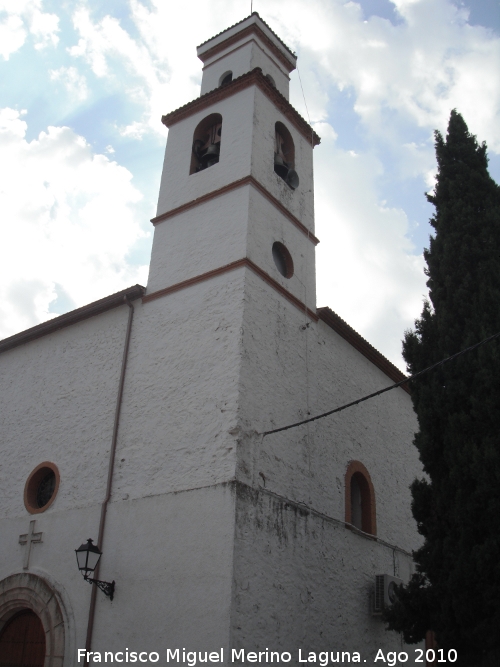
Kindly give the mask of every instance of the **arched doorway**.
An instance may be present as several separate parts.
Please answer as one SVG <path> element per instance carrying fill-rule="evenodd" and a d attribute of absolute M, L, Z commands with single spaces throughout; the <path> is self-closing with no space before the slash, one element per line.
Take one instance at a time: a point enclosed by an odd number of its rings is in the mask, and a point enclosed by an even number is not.
<path fill-rule="evenodd" d="M 25 572 L 12 575 L 0 581 L 0 667 L 63 667 L 67 639 L 65 630 L 67 623 L 63 614 L 62 602 L 57 592 L 47 580 L 30 572 Z M 30 645 L 28 654 L 23 655 L 25 643 Z M 42 658 L 37 658 L 39 649 L 42 653 Z M 7 652 L 7 647 L 10 652 L 14 652 L 13 658 Z M 40 631 L 40 627 L 43 634 L 43 646 Z"/>
<path fill-rule="evenodd" d="M 45 641 L 45 634 L 41 620 L 32 610 L 24 609 L 17 613 L 5 624 L 0 634 L 0 667 L 44 667 L 46 642 Z"/>

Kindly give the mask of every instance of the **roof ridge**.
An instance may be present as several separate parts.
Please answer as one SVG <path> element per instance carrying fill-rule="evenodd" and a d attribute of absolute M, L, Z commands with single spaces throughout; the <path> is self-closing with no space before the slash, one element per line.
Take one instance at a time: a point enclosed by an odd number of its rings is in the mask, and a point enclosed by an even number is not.
<path fill-rule="evenodd" d="M 212 40 L 220 36 L 226 32 L 234 28 L 253 16 L 257 16 L 262 22 L 276 38 L 287 50 L 290 54 L 296 57 L 296 53 L 290 49 L 271 27 L 264 20 L 259 14 L 258 12 L 254 11 L 248 16 L 247 16 L 240 21 L 225 29 L 198 45 L 197 50 Z"/>

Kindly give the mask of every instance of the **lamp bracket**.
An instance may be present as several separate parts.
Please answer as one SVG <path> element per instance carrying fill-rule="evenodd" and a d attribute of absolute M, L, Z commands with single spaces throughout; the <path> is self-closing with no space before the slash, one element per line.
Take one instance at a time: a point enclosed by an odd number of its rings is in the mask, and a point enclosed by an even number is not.
<path fill-rule="evenodd" d="M 84 575 L 84 579 L 91 584 L 95 584 L 105 595 L 109 597 L 111 601 L 113 600 L 115 588 L 115 583 L 114 579 L 111 583 L 95 579 L 88 577 L 88 575 Z"/>

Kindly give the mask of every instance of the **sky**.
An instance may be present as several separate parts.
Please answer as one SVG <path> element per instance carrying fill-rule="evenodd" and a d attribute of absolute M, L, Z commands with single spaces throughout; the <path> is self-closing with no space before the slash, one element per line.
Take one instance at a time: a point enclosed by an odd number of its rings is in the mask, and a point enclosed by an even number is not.
<path fill-rule="evenodd" d="M 137 283 L 146 285 L 153 230 L 150 220 L 155 214 L 167 130 L 160 117 L 199 96 L 202 63 L 196 58 L 196 46 L 250 14 L 250 0 L 105 0 L 0 0 L 0 339 Z M 420 313 L 426 292 L 423 253 L 432 230 L 428 221 L 434 211 L 424 195 L 432 190 L 436 169 L 433 131 L 445 133 L 450 111 L 456 107 L 480 142 L 487 141 L 492 178 L 500 179 L 500 0 L 253 0 L 253 8 L 298 56 L 298 69 L 291 74 L 290 101 L 323 139 L 314 152 L 317 253 L 317 305 L 330 307 L 402 370 L 401 340 Z"/>

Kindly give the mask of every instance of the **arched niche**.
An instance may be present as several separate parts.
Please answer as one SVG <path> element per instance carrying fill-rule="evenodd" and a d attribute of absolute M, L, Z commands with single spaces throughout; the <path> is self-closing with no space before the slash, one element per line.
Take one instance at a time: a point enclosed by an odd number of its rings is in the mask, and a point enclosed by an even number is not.
<path fill-rule="evenodd" d="M 368 471 L 364 465 L 358 461 L 351 461 L 347 468 L 345 476 L 345 521 L 347 526 L 356 528 L 368 534 L 376 536 L 376 509 L 374 488 Z"/>
<path fill-rule="evenodd" d="M 274 167 L 274 171 L 293 189 L 297 188 L 299 179 L 295 169 L 295 146 L 291 134 L 284 124 L 278 121 L 275 125 Z"/>
<path fill-rule="evenodd" d="M 12 575 L 0 581 L 0 634 L 17 615 L 26 612 L 33 612 L 41 622 L 45 636 L 45 648 L 44 667 L 62 667 L 64 662 L 65 646 L 65 627 L 63 614 L 59 600 L 55 591 L 46 580 L 32 573 L 27 572 Z"/>
<path fill-rule="evenodd" d="M 219 82 L 219 87 L 222 87 L 227 85 L 232 82 L 233 78 L 233 74 L 232 71 L 227 71 L 220 77 Z"/>
<path fill-rule="evenodd" d="M 276 88 L 276 84 L 274 78 L 269 74 L 265 74 L 266 78 L 268 79 L 272 86 Z"/>
<path fill-rule="evenodd" d="M 192 151 L 190 167 L 190 174 L 196 173 L 216 164 L 219 160 L 221 141 L 222 115 L 214 113 L 201 120 L 193 133 Z"/>

